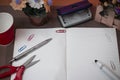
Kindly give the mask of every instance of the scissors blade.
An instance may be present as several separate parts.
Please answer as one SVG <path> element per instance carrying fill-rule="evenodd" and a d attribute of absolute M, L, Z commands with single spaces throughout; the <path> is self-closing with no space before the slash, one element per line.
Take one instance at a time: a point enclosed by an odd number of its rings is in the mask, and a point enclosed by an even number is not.
<path fill-rule="evenodd" d="M 44 42 L 39 43 L 36 45 L 32 47 L 26 51 L 16 56 L 11 60 L 10 59 L 10 63 L 19 59 L 26 56 L 26 55 L 35 50 L 43 46 L 52 40 L 52 38 L 50 38 L 43 41 Z"/>
<path fill-rule="evenodd" d="M 35 55 L 34 55 L 28 59 L 23 65 L 26 66 L 32 62 L 32 60 L 37 56 Z"/>
<path fill-rule="evenodd" d="M 34 61 L 25 66 L 25 68 L 28 68 L 33 65 L 39 62 L 41 60 L 38 60 Z"/>

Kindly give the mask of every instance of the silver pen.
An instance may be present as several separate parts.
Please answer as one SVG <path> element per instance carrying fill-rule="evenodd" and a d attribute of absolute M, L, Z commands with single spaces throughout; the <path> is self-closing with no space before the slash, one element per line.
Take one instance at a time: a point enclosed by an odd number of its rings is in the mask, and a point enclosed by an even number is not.
<path fill-rule="evenodd" d="M 110 77 L 111 80 L 120 80 L 120 76 L 119 76 L 114 72 L 106 65 L 102 62 L 98 60 L 95 60 L 95 62 L 104 73 L 106 73 L 107 76 Z"/>
<path fill-rule="evenodd" d="M 36 45 L 27 50 L 16 56 L 11 60 L 10 59 L 10 63 L 17 60 L 22 58 L 23 57 L 24 57 L 31 52 L 41 47 L 46 44 L 52 40 L 52 38 L 48 38 L 50 39 L 47 39 L 43 41 L 40 43 L 39 43 Z"/>

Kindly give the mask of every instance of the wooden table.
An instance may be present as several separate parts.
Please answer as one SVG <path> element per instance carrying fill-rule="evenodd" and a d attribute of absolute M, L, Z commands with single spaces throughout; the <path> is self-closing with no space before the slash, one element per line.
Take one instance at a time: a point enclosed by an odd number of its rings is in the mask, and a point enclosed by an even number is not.
<path fill-rule="evenodd" d="M 54 8 L 53 6 L 52 9 L 50 16 L 49 14 L 49 22 L 43 26 L 35 26 L 31 24 L 28 17 L 21 11 L 17 11 L 13 10 L 10 6 L 0 6 L 0 12 L 7 12 L 13 15 L 14 19 L 14 21 L 15 29 L 20 28 L 51 28 L 62 27 L 57 17 L 56 10 L 55 6 Z M 13 53 L 14 41 L 9 45 L 7 46 L 0 46 L 0 66 L 7 64 L 8 64 L 9 60 L 13 59 L 12 58 Z M 100 28 L 102 27 L 104 28 L 108 28 L 108 27 L 95 21 L 94 18 L 95 11 L 95 7 L 93 7 L 91 8 L 93 15 L 93 19 L 81 24 L 75 25 L 75 26 L 80 28 L 84 27 L 88 28 L 86 27 L 91 28 L 89 27 L 94 28 L 92 27 L 96 28 Z M 118 48 L 120 45 L 120 31 L 117 30 Z M 10 80 L 10 77 L 6 77 L 8 78 L 0 79 L 1 80 Z"/>

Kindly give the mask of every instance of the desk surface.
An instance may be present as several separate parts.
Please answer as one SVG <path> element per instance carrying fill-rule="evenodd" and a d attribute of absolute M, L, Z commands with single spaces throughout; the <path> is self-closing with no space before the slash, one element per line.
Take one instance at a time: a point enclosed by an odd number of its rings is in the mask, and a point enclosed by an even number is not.
<path fill-rule="evenodd" d="M 50 16 L 49 14 L 49 18 L 50 18 L 48 23 L 43 26 L 35 26 L 30 23 L 28 17 L 21 11 L 14 11 L 11 7 L 7 6 L 0 6 L 0 12 L 8 12 L 13 15 L 14 19 L 14 22 L 15 28 L 52 28 L 61 27 L 61 25 L 57 17 L 56 11 L 54 6 L 53 8 L 52 6 L 52 10 Z M 8 62 L 11 58 L 12 59 L 13 50 L 14 44 L 14 43 L 13 41 L 10 45 L 6 46 L 0 46 L 0 66 L 6 64 L 8 64 Z M 93 20 L 95 19 L 93 19 L 89 21 L 81 24 L 75 25 L 78 27 L 87 27 L 85 28 L 90 27 L 97 27 L 95 28 L 104 27 L 102 28 L 108 27 L 95 21 Z M 117 30 L 118 48 L 119 47 L 120 49 L 119 45 L 120 47 L 120 31 Z M 95 9 L 94 6 L 92 9 L 93 15 L 94 18 Z M 9 80 L 9 76 L 8 78 L 0 79 L 1 80 Z M 120 53 L 119 54 L 120 56 Z"/>

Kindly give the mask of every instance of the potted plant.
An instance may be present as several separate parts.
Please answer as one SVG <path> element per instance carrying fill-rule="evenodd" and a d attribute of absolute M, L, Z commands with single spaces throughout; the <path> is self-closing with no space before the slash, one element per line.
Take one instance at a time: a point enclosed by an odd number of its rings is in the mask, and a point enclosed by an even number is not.
<path fill-rule="evenodd" d="M 50 11 L 50 6 L 52 1 L 50 0 L 12 0 L 10 4 L 11 7 L 15 10 L 20 10 L 24 12 L 29 18 L 32 23 L 36 25 L 40 26 L 46 23 L 47 21 L 48 23 L 48 14 Z"/>

